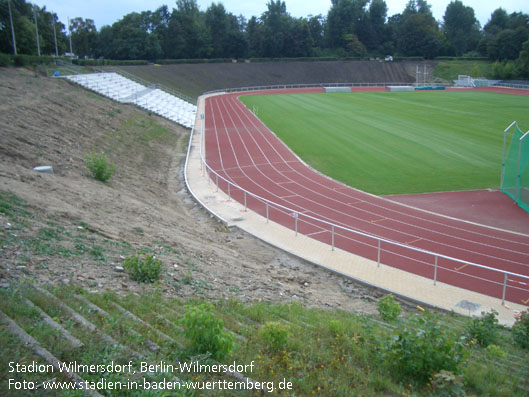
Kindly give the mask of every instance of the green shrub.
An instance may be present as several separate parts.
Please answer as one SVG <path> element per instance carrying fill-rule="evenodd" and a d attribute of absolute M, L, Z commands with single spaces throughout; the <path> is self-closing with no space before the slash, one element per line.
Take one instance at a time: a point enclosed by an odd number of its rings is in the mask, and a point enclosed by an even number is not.
<path fill-rule="evenodd" d="M 162 262 L 158 259 L 153 256 L 146 256 L 143 258 L 134 255 L 126 258 L 124 262 L 123 267 L 128 273 L 132 280 L 140 282 L 149 283 L 153 283 L 158 280 L 162 269 Z"/>
<path fill-rule="evenodd" d="M 487 353 L 491 356 L 495 358 L 499 358 L 503 359 L 507 358 L 507 354 L 498 346 L 493 344 L 491 344 L 487 346 Z"/>
<path fill-rule="evenodd" d="M 383 352 L 385 360 L 395 376 L 399 379 L 405 378 L 423 384 L 427 383 L 432 375 L 443 370 L 458 373 L 460 364 L 466 358 L 467 352 L 464 338 L 458 338 L 444 328 L 431 313 L 426 312 L 411 319 L 409 323 L 394 331 L 393 341 L 387 346 Z"/>
<path fill-rule="evenodd" d="M 377 307 L 379 313 L 383 320 L 388 321 L 393 321 L 397 319 L 401 312 L 401 307 L 399 303 L 395 300 L 393 294 L 388 294 L 379 300 Z"/>
<path fill-rule="evenodd" d="M 331 320 L 328 325 L 329 330 L 332 335 L 336 337 L 343 335 L 345 332 L 345 327 L 343 323 L 337 320 Z"/>
<path fill-rule="evenodd" d="M 469 339 L 475 340 L 480 346 L 486 347 L 497 339 L 499 324 L 497 317 L 498 313 L 492 309 L 490 313 L 482 312 L 480 317 L 473 318 L 465 327 L 466 333 Z"/>
<path fill-rule="evenodd" d="M 525 349 L 529 348 L 529 310 L 521 313 L 520 317 L 517 318 L 515 323 L 512 328 L 512 335 L 515 342 L 520 346 Z"/>
<path fill-rule="evenodd" d="M 92 156 L 85 156 L 85 164 L 87 168 L 91 171 L 93 177 L 97 180 L 102 182 L 106 182 L 113 175 L 115 167 L 114 164 L 109 162 L 106 157 L 104 153 L 99 154 L 94 152 Z"/>
<path fill-rule="evenodd" d="M 22 55 L 15 55 L 13 58 L 14 65 L 17 67 L 22 67 L 26 65 L 26 58 Z"/>
<path fill-rule="evenodd" d="M 180 318 L 179 322 L 184 329 L 184 335 L 193 342 L 193 351 L 203 354 L 210 353 L 214 359 L 221 360 L 230 355 L 233 348 L 233 340 L 232 335 L 223 330 L 224 326 L 222 320 L 218 318 L 212 313 L 213 307 L 211 303 L 207 302 L 199 305 L 187 307 L 187 312 Z"/>
<path fill-rule="evenodd" d="M 10 66 L 11 62 L 11 60 L 10 56 L 6 54 L 0 53 L 0 67 L 6 67 Z"/>
<path fill-rule="evenodd" d="M 288 325 L 278 322 L 266 322 L 262 328 L 259 332 L 259 336 L 265 345 L 268 350 L 273 353 L 285 350 L 290 336 L 290 328 Z"/>
<path fill-rule="evenodd" d="M 432 396 L 445 397 L 454 397 L 465 396 L 466 394 L 463 388 L 463 382 L 460 376 L 458 376 L 449 371 L 442 370 L 433 376 L 430 384 L 432 392 L 431 393 Z"/>

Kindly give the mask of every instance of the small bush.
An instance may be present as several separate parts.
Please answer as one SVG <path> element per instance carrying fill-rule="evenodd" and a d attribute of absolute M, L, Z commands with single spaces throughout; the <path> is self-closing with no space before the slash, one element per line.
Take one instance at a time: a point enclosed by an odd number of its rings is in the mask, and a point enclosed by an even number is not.
<path fill-rule="evenodd" d="M 491 356 L 495 358 L 499 358 L 503 359 L 507 358 L 507 354 L 498 346 L 493 344 L 491 344 L 487 346 L 487 353 Z"/>
<path fill-rule="evenodd" d="M 85 156 L 85 164 L 87 168 L 91 171 L 93 177 L 97 180 L 102 182 L 106 182 L 113 175 L 115 167 L 114 164 L 110 163 L 107 159 L 104 153 L 99 154 L 94 152 L 92 156 Z"/>
<path fill-rule="evenodd" d="M 193 351 L 203 354 L 210 353 L 214 359 L 221 360 L 230 355 L 233 348 L 233 340 L 232 335 L 223 330 L 224 325 L 222 320 L 218 318 L 212 313 L 213 307 L 211 303 L 207 302 L 199 305 L 187 307 L 187 312 L 180 318 L 179 322 L 184 329 L 184 335 L 193 342 Z"/>
<path fill-rule="evenodd" d="M 17 67 L 22 67 L 26 65 L 26 58 L 22 55 L 15 55 L 13 58 L 14 65 Z"/>
<path fill-rule="evenodd" d="M 10 66 L 11 60 L 10 56 L 6 54 L 0 53 L 0 67 L 6 67 Z"/>
<path fill-rule="evenodd" d="M 463 387 L 463 382 L 460 376 L 458 376 L 449 371 L 441 370 L 440 372 L 434 375 L 430 384 L 432 392 L 431 393 L 432 396 L 445 397 L 454 397 L 465 396 L 466 394 Z"/>
<path fill-rule="evenodd" d="M 273 353 L 285 350 L 290 336 L 290 328 L 288 325 L 277 322 L 267 322 L 259 332 L 259 336 L 262 340 L 268 350 Z"/>
<path fill-rule="evenodd" d="M 153 256 L 147 256 L 143 258 L 136 256 L 128 256 L 124 262 L 123 267 L 128 273 L 132 280 L 140 282 L 149 283 L 153 283 L 158 280 L 162 269 L 162 262 L 158 259 Z"/>
<path fill-rule="evenodd" d="M 499 324 L 497 317 L 498 313 L 492 309 L 490 313 L 484 312 L 481 313 L 481 317 L 472 319 L 465 327 L 466 333 L 469 339 L 475 340 L 480 346 L 486 347 L 497 339 Z"/>
<path fill-rule="evenodd" d="M 400 379 L 403 378 L 412 380 L 425 385 L 432 375 L 443 370 L 458 373 L 460 365 L 467 355 L 464 338 L 456 339 L 455 335 L 446 330 L 432 314 L 426 312 L 422 315 L 415 317 L 406 325 L 394 331 L 393 342 L 388 345 L 383 353 L 385 360 L 391 369 L 393 374 Z"/>
<path fill-rule="evenodd" d="M 331 320 L 328 325 L 329 330 L 331 334 L 335 337 L 342 336 L 345 332 L 345 327 L 343 323 L 337 320 Z"/>
<path fill-rule="evenodd" d="M 529 347 L 529 311 L 521 312 L 521 315 L 517 318 L 515 323 L 512 328 L 512 335 L 514 340 L 517 344 L 523 348 L 528 349 Z"/>
<path fill-rule="evenodd" d="M 393 321 L 397 319 L 400 314 L 402 309 L 400 305 L 394 298 L 393 294 L 388 294 L 379 300 L 377 307 L 379 313 L 383 320 L 388 321 Z"/>

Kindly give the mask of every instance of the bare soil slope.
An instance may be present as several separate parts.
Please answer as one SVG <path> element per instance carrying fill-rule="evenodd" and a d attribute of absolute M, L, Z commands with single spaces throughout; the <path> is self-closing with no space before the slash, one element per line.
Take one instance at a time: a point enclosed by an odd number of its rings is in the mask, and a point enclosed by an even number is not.
<path fill-rule="evenodd" d="M 26 202 L 24 209 L 29 215 L 15 228 L 7 215 L 0 213 L 0 226 L 3 230 L 0 243 L 0 286 L 7 287 L 14 279 L 28 279 L 43 283 L 78 283 L 92 290 L 115 290 L 121 293 L 160 290 L 166 295 L 197 296 L 220 299 L 232 296 L 243 301 L 301 301 L 311 306 L 330 307 L 367 312 L 374 312 L 373 302 L 380 293 L 342 278 L 288 255 L 236 230 L 228 230 L 198 206 L 187 193 L 183 179 L 183 167 L 189 132 L 173 123 L 146 113 L 132 106 L 122 105 L 89 92 L 64 80 L 46 78 L 24 69 L 0 69 L 0 195 L 14 194 Z M 117 268 L 126 256 L 140 250 L 156 254 L 165 263 L 161 280 L 153 286 L 139 285 Z M 104 152 L 117 168 L 109 183 L 100 183 L 90 177 L 84 165 L 84 157 L 94 151 Z M 37 173 L 31 169 L 39 165 L 52 165 L 55 171 L 54 175 Z"/>

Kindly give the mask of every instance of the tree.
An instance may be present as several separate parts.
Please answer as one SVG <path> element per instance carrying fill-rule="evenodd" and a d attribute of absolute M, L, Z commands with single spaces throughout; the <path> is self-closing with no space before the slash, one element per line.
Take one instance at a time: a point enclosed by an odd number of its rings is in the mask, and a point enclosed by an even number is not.
<path fill-rule="evenodd" d="M 315 16 L 309 16 L 307 23 L 309 28 L 311 39 L 314 47 L 323 48 L 323 34 L 324 32 L 323 27 L 325 23 L 325 20 L 320 13 L 319 15 Z"/>
<path fill-rule="evenodd" d="M 368 28 L 369 22 L 369 17 L 366 8 L 369 0 L 334 0 L 331 8 L 328 13 L 326 31 L 326 37 L 327 45 L 331 48 L 336 48 L 351 49 L 353 34 L 360 42 L 369 40 L 370 32 Z"/>
<path fill-rule="evenodd" d="M 196 0 L 176 0 L 177 7 L 171 15 L 169 26 L 169 32 L 170 41 L 174 42 L 175 48 L 171 51 L 171 57 L 178 58 L 195 58 L 206 57 L 211 54 L 211 47 L 207 47 L 207 35 L 201 20 L 201 15 Z"/>
<path fill-rule="evenodd" d="M 433 58 L 438 55 L 441 45 L 441 39 L 437 25 L 431 14 L 417 13 L 411 15 L 405 19 L 400 28 L 400 37 L 398 43 L 399 50 L 406 56 L 422 56 L 428 58 Z"/>
<path fill-rule="evenodd" d="M 74 52 L 81 57 L 94 55 L 95 46 L 97 45 L 97 30 L 93 20 L 89 19 L 85 20 L 79 17 L 71 20 L 70 22 L 70 26 L 72 38 L 72 44 Z"/>
<path fill-rule="evenodd" d="M 208 37 L 208 41 L 211 48 L 211 56 L 214 58 L 222 58 L 227 57 L 236 58 L 245 55 L 246 51 L 246 45 L 243 30 L 244 18 L 238 18 L 232 14 L 227 12 L 221 3 L 218 4 L 212 3 L 205 14 L 205 27 Z"/>
<path fill-rule="evenodd" d="M 34 55 L 37 53 L 36 48 L 35 29 L 33 19 L 33 10 L 32 5 L 24 0 L 11 1 L 10 5 L 16 44 L 18 54 L 30 54 Z M 13 53 L 13 47 L 7 1 L 0 3 L 0 23 L 2 27 L 0 30 L 0 52 Z"/>
<path fill-rule="evenodd" d="M 447 39 L 454 49 L 455 55 L 460 56 L 470 50 L 476 48 L 480 37 L 480 26 L 474 14 L 474 10 L 470 7 L 464 6 L 462 2 L 458 0 L 454 0 L 448 5 L 445 12 L 444 17 L 443 31 Z"/>
<path fill-rule="evenodd" d="M 150 34 L 145 29 L 145 24 L 141 14 L 134 12 L 124 16 L 123 19 L 116 22 L 109 28 L 105 27 L 101 30 L 99 40 L 99 51 L 98 55 L 102 55 L 106 58 L 121 59 L 147 59 L 154 60 L 162 54 L 161 46 L 156 35 Z"/>
<path fill-rule="evenodd" d="M 529 37 L 529 15 L 521 13 L 513 13 L 509 15 L 504 9 L 499 8 L 493 12 L 490 19 L 484 28 L 484 36 L 478 47 L 481 53 L 488 56 L 490 59 L 497 60 L 517 59 L 522 49 L 523 44 Z"/>

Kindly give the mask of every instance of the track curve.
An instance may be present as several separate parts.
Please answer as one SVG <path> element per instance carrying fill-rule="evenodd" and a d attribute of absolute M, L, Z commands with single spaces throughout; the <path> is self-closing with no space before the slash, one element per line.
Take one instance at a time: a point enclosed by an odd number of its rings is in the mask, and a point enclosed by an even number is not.
<path fill-rule="evenodd" d="M 341 184 L 309 168 L 252 113 L 237 98 L 244 95 L 303 92 L 308 93 L 324 92 L 321 88 L 216 95 L 205 99 L 205 139 L 206 161 L 209 167 L 220 176 L 219 187 L 236 200 L 247 205 L 252 210 L 300 233 L 347 251 L 422 276 L 502 299 L 504 279 L 503 274 L 469 265 L 464 262 L 473 263 L 522 275 L 529 276 L 529 237 L 451 219 L 404 206 Z M 514 276 L 508 276 L 504 299 L 525 305 L 529 305 L 529 280 Z M 342 229 L 333 230 L 327 222 L 400 244 L 382 243 L 379 250 L 377 240 Z M 256 195 L 284 207 L 271 206 L 227 184 L 222 178 Z M 423 252 L 410 250 L 407 246 L 441 255 L 437 259 Z M 384 89 L 384 87 L 365 87 L 371 91 Z M 463 262 L 455 262 L 441 256 L 456 258 Z"/>

